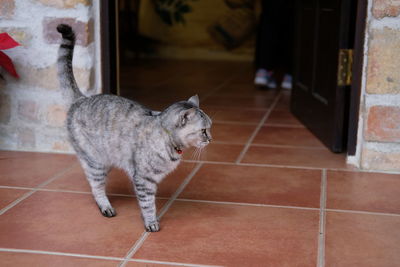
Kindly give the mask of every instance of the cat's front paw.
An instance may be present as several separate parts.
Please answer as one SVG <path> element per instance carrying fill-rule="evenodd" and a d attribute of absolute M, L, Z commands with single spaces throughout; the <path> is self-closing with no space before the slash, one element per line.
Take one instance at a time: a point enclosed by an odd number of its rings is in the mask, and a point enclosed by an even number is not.
<path fill-rule="evenodd" d="M 160 231 L 160 226 L 159 222 L 153 222 L 155 223 L 151 223 L 147 225 L 146 224 L 146 228 L 145 226 L 147 232 L 156 232 Z"/>
<path fill-rule="evenodd" d="M 103 216 L 108 217 L 112 217 L 116 216 L 116 212 L 114 208 L 110 207 L 107 207 L 103 208 L 99 207 L 100 210 Z"/>

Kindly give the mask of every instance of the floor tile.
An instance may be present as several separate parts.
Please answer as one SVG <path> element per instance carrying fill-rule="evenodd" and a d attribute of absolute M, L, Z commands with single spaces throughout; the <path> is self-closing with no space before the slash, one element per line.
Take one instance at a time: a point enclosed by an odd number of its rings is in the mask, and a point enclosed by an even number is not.
<path fill-rule="evenodd" d="M 257 88 L 254 84 L 246 82 L 241 82 L 243 83 L 230 83 L 225 85 L 212 95 L 225 96 L 244 96 L 255 95 L 264 96 L 268 97 L 272 99 L 273 98 L 278 94 L 278 90 L 261 90 Z"/>
<path fill-rule="evenodd" d="M 26 157 L 23 152 L 18 152 L 22 155 L 18 157 L 2 158 L 0 161 L 0 185 L 13 186 L 35 187 L 51 178 L 76 163 L 78 162 L 73 155 L 53 154 L 37 153 L 33 154 L 29 153 Z"/>
<path fill-rule="evenodd" d="M 234 83 L 230 82 L 226 84 L 225 84 L 217 91 L 216 91 L 214 95 L 223 96 L 242 96 L 255 95 L 259 93 L 260 95 L 264 93 L 265 92 L 259 91 L 258 91 L 256 87 L 253 84 L 245 82 L 241 83 Z M 273 97 L 274 95 L 272 94 L 268 94 Z"/>
<path fill-rule="evenodd" d="M 46 188 L 51 189 L 66 190 L 90 192 L 91 190 L 81 167 L 77 166 L 45 187 Z M 157 196 L 162 197 L 170 197 L 177 189 L 183 181 L 194 168 L 196 163 L 190 163 L 182 162 L 177 169 L 167 176 L 160 184 L 157 192 Z M 127 175 L 121 170 L 117 169 L 113 169 L 109 175 L 107 186 L 107 193 L 134 195 L 133 187 Z"/>
<path fill-rule="evenodd" d="M 303 126 L 303 125 L 289 110 L 285 109 L 276 109 L 271 112 L 271 113 L 266 121 L 266 124 L 273 124 L 299 126 Z"/>
<path fill-rule="evenodd" d="M 1 160 L 5 159 L 18 158 L 22 158 L 37 157 L 41 155 L 49 155 L 44 153 L 30 152 L 12 151 L 4 150 L 0 150 L 0 158 Z"/>
<path fill-rule="evenodd" d="M 123 96 L 133 99 L 155 110 L 161 110 L 173 103 L 197 94 L 200 98 L 200 106 L 214 121 L 212 132 L 215 141 L 202 151 L 200 158 L 193 149 L 184 152 L 184 159 L 211 161 L 203 164 L 161 220 L 161 231 L 149 235 L 135 255 L 135 259 L 170 262 L 164 264 L 130 261 L 126 266 L 174 266 L 179 264 L 204 264 L 228 266 L 316 266 L 319 234 L 319 212 L 322 168 L 337 169 L 327 171 L 327 200 L 325 254 L 325 266 L 397 266 L 399 261 L 400 233 L 399 175 L 357 172 L 345 163 L 346 154 L 333 154 L 320 143 L 290 111 L 290 90 L 260 90 L 253 85 L 254 71 L 251 63 L 236 62 L 165 60 L 137 60 L 121 69 L 121 92 Z M 0 186 L 35 187 L 58 174 L 58 177 L 44 188 L 56 191 L 37 191 L 0 216 L 0 247 L 118 257 L 124 257 L 143 232 L 144 228 L 129 180 L 123 172 L 114 169 L 110 174 L 108 193 L 128 195 L 109 198 L 119 214 L 114 218 L 104 218 L 100 213 L 90 193 L 90 189 L 75 156 L 26 152 L 0 151 Z M 117 266 L 120 261 L 25 253 L 0 252 L 0 266 Z M 165 198 L 170 197 L 199 163 L 183 161 L 177 170 L 160 184 L 158 196 Z M 30 190 L 0 188 L 0 210 Z M 266 114 L 269 116 L 241 161 L 249 164 L 234 164 L 251 135 Z M 267 113 L 278 94 L 281 95 L 271 113 Z M 157 203 L 158 211 L 168 201 L 162 198 Z M 262 204 L 283 206 L 273 208 Z M 77 191 L 83 192 L 61 192 L 56 190 Z M 265 164 L 278 166 L 255 166 Z M 314 209 L 294 208 L 305 207 Z"/>
<path fill-rule="evenodd" d="M 193 148 L 188 150 L 184 152 L 184 160 L 199 160 L 206 161 L 229 162 L 235 162 L 245 145 L 227 144 L 222 144 L 212 143 L 203 149 L 199 158 Z"/>
<path fill-rule="evenodd" d="M 166 261 L 229 266 L 260 266 L 266 263 L 270 266 L 293 266 L 293 262 L 298 266 L 316 266 L 316 259 L 319 215 L 317 211 L 244 206 L 181 202 L 177 200 L 163 218 L 163 230 L 156 234 L 151 234 L 133 258 L 150 260 L 155 259 Z"/>
<path fill-rule="evenodd" d="M 263 126 L 260 130 L 252 143 L 259 144 L 263 144 L 284 145 L 288 146 L 311 147 L 324 147 L 322 143 L 306 128 L 281 127 L 277 126 Z"/>
<path fill-rule="evenodd" d="M 273 99 L 267 96 L 256 96 L 250 97 L 252 96 L 243 97 L 221 96 L 211 96 L 206 99 L 206 100 L 202 102 L 203 108 L 204 106 L 217 107 L 233 107 L 238 108 L 236 107 L 251 108 L 268 108 L 271 106 Z"/>
<path fill-rule="evenodd" d="M 6 207 L 6 206 L 10 204 L 14 201 L 21 197 L 28 192 L 29 192 L 29 190 L 15 189 L 4 188 L 0 188 L 0 209 L 2 209 Z"/>
<path fill-rule="evenodd" d="M 253 85 L 254 77 L 255 77 L 254 74 L 253 66 L 245 66 L 246 62 L 241 62 L 241 66 L 239 68 L 237 73 L 233 73 L 235 74 L 230 81 L 233 84 L 237 84 L 235 83 L 241 84 L 246 83 L 244 84 L 249 84 Z"/>
<path fill-rule="evenodd" d="M 226 122 L 245 123 L 249 123 L 258 124 L 261 120 L 266 112 L 266 110 L 257 110 L 238 108 L 211 108 L 207 107 L 203 110 L 212 119 L 214 123 L 221 121 Z"/>
<path fill-rule="evenodd" d="M 76 165 L 75 167 L 44 187 L 48 189 L 65 190 L 77 191 L 86 192 L 91 192 L 91 190 L 84 173 L 80 165 Z M 128 178 L 123 172 L 117 169 L 113 169 L 109 174 L 109 178 L 107 182 L 107 193 L 132 194 L 131 186 L 130 186 Z"/>
<path fill-rule="evenodd" d="M 213 164 L 204 164 L 192 179 L 185 189 L 178 198 L 220 201 L 236 202 L 260 204 L 283 205 L 319 208 L 320 204 L 321 171 L 315 170 L 311 170 L 280 168 L 240 166 Z"/>
<path fill-rule="evenodd" d="M 175 265 L 174 263 L 166 264 L 155 263 L 141 262 L 130 261 L 124 266 L 131 267 L 163 267 L 180 266 L 187 266 L 185 265 Z"/>
<path fill-rule="evenodd" d="M 325 266 L 345 267 L 350 266 L 377 267 L 375 266 L 397 266 L 400 261 L 400 255 L 399 251 L 400 243 L 400 216 L 385 216 L 362 214 L 328 212 L 327 217 L 326 225 Z"/>
<path fill-rule="evenodd" d="M 272 164 L 273 165 L 298 166 L 321 168 L 347 168 L 345 161 L 346 159 L 346 154 L 335 154 L 326 149 L 291 148 L 275 147 L 250 146 L 242 161 L 244 163 Z"/>
<path fill-rule="evenodd" d="M 217 123 L 213 123 L 211 130 L 212 136 L 213 141 L 218 142 L 238 143 L 242 144 L 246 144 L 254 131 L 258 125 L 241 125 L 235 124 Z"/>
<path fill-rule="evenodd" d="M 31 196 L 3 214 L 0 219 L 0 228 L 3 232 L 0 236 L 0 247 L 23 249 L 41 250 L 61 252 L 78 253 L 91 255 L 123 257 L 142 233 L 144 229 L 138 207 L 134 198 L 128 197 L 113 197 L 109 199 L 119 215 L 112 218 L 106 218 L 101 215 L 91 195 L 86 194 L 51 192 L 36 192 Z M 157 207 L 161 207 L 164 201 L 159 201 Z"/>
<path fill-rule="evenodd" d="M 148 108 L 152 110 L 157 110 L 161 111 L 163 110 L 175 102 L 185 100 L 182 98 L 178 98 L 174 96 L 163 97 L 161 98 L 157 98 L 153 96 L 139 96 L 134 98 L 135 101 L 138 102 Z"/>
<path fill-rule="evenodd" d="M 335 209 L 354 210 L 377 212 L 395 213 L 400 214 L 400 204 L 399 200 L 400 192 L 400 174 L 386 174 L 378 173 L 356 172 L 334 171 L 329 171 L 327 175 L 328 179 L 327 190 L 327 208 Z"/>
<path fill-rule="evenodd" d="M 71 267 L 85 266 L 90 267 L 106 267 L 117 266 L 119 262 L 118 261 L 97 259 L 81 258 L 77 257 L 63 256 L 42 254 L 7 252 L 0 252 L 0 264 L 3 266 L 23 266 L 52 267 L 54 266 Z"/>
<path fill-rule="evenodd" d="M 205 92 L 209 93 L 210 91 L 214 90 L 218 87 L 224 83 L 224 79 L 217 79 L 201 77 L 201 76 L 190 75 L 190 76 L 185 77 L 172 80 L 158 86 L 161 94 L 163 94 L 164 89 L 166 92 L 171 91 L 173 92 L 176 91 L 184 92 L 185 90 L 188 92 L 196 92 L 200 94 L 201 92 Z M 196 84 L 196 86 L 192 85 Z"/>
<path fill-rule="evenodd" d="M 289 90 L 284 90 L 280 92 L 282 93 L 281 94 L 280 98 L 277 103 L 275 107 L 275 110 L 290 110 L 290 105 L 291 91 Z"/>

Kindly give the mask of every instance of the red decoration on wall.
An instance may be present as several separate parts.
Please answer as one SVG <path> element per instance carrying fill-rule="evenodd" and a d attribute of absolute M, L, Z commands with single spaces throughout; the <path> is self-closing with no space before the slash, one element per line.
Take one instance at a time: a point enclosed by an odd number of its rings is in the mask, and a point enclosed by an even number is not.
<path fill-rule="evenodd" d="M 0 66 L 2 67 L 13 76 L 17 78 L 19 78 L 19 77 L 15 69 L 14 65 L 12 61 L 4 52 L 0 51 Z M 11 37 L 6 33 L 1 33 L 0 36 L 0 50 L 5 50 L 13 48 L 20 45 L 18 42 L 17 42 Z"/>

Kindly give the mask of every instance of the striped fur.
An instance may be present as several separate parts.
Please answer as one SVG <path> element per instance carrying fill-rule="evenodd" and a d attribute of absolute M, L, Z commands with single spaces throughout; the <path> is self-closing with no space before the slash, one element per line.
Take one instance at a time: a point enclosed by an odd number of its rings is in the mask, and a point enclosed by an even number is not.
<path fill-rule="evenodd" d="M 72 69 L 72 61 L 75 38 L 71 27 L 67 25 L 60 25 L 56 28 L 64 37 L 59 49 L 58 72 L 61 88 L 68 97 L 71 104 L 67 117 L 67 125 L 70 141 L 76 152 L 91 187 L 94 198 L 102 214 L 107 217 L 112 217 L 117 214 L 107 198 L 105 189 L 107 174 L 113 166 L 125 170 L 133 184 L 146 230 L 154 232 L 160 229 L 156 214 L 155 199 L 158 185 L 165 177 L 169 173 L 177 167 L 181 159 L 181 151 L 193 146 L 199 148 L 205 147 L 211 140 L 210 128 L 212 123 L 210 118 L 199 108 L 199 101 L 196 95 L 185 101 L 174 103 L 162 112 L 150 110 L 138 103 L 124 98 L 112 95 L 98 95 L 86 97 L 80 92 L 75 81 Z"/>
<path fill-rule="evenodd" d="M 61 88 L 63 93 L 67 98 L 70 102 L 78 98 L 83 96 L 78 87 L 73 74 L 72 63 L 73 54 L 75 42 L 75 34 L 68 25 L 61 24 L 56 28 L 63 36 L 62 42 L 59 49 L 57 65 L 58 67 L 58 75 Z"/>

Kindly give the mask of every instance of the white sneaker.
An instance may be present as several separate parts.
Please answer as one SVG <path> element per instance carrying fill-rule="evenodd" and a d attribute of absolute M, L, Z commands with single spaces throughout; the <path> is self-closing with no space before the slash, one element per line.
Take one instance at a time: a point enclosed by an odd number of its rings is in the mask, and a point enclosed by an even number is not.
<path fill-rule="evenodd" d="M 262 86 L 267 86 L 268 82 L 270 76 L 268 71 L 265 69 L 258 69 L 256 73 L 254 81 L 255 85 Z"/>
<path fill-rule="evenodd" d="M 270 89 L 275 89 L 277 86 L 277 84 L 274 78 L 272 76 L 269 80 L 268 85 L 267 83 L 267 87 L 272 88 Z"/>
<path fill-rule="evenodd" d="M 288 74 L 285 74 L 281 84 L 281 88 L 289 90 L 293 89 L 292 88 L 292 76 Z"/>
<path fill-rule="evenodd" d="M 276 88 L 276 83 L 272 77 L 272 71 L 269 71 L 265 69 L 258 69 L 256 73 L 254 81 L 255 85 L 260 86 L 265 86 L 271 88 Z"/>

